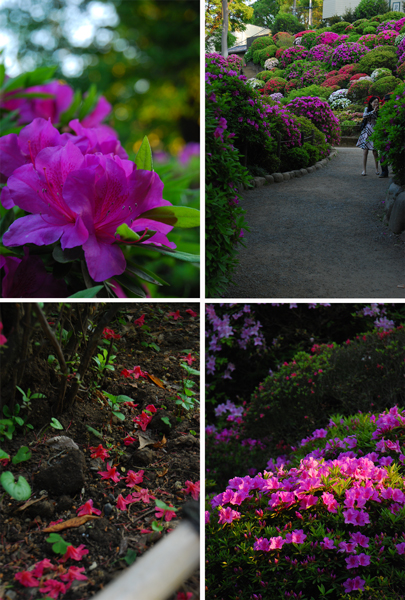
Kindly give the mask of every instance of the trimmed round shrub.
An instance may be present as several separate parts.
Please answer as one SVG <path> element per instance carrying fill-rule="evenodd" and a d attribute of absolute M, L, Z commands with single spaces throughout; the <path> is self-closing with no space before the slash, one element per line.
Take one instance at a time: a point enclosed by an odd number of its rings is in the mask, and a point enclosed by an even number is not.
<path fill-rule="evenodd" d="M 375 48 L 362 57 L 359 63 L 360 70 L 370 74 L 371 72 L 378 68 L 386 68 L 392 71 L 396 67 L 397 59 L 396 49 L 392 46 Z"/>
<path fill-rule="evenodd" d="M 362 34 L 376 34 L 376 28 L 371 26 L 366 26 L 368 27 L 363 28 Z"/>
<path fill-rule="evenodd" d="M 295 34 L 303 30 L 304 28 L 297 17 L 290 13 L 278 12 L 275 18 L 273 23 L 272 28 L 273 33 L 280 32 L 288 32 L 291 34 Z"/>
<path fill-rule="evenodd" d="M 345 65 L 339 69 L 338 73 L 348 75 L 349 77 L 357 73 L 361 72 L 361 68 L 360 70 L 358 63 L 352 63 L 354 64 L 349 64 Z"/>
<path fill-rule="evenodd" d="M 328 143 L 327 144 L 325 134 L 318 129 L 308 118 L 301 116 L 296 116 L 296 121 L 298 124 L 303 139 L 307 138 L 313 134 L 313 143 L 310 139 L 304 143 L 316 148 L 319 158 L 315 158 L 312 153 L 313 151 L 307 147 L 307 151 L 309 152 L 311 159 L 311 164 L 315 164 L 319 160 L 327 157 L 330 153 L 330 149 Z"/>
<path fill-rule="evenodd" d="M 401 80 L 395 77 L 391 76 L 387 76 L 380 79 L 372 83 L 370 90 L 370 94 L 378 96 L 382 98 L 387 94 L 393 91 L 401 83 Z"/>
<path fill-rule="evenodd" d="M 285 50 L 284 48 L 278 48 L 275 55 L 276 58 L 280 59 L 280 58 L 283 54 Z"/>
<path fill-rule="evenodd" d="M 316 97 L 300 97 L 288 103 L 286 106 L 290 111 L 297 115 L 309 118 L 316 127 L 325 134 L 327 142 L 332 145 L 338 145 L 340 141 L 340 125 L 338 120 L 329 106 L 326 101 Z"/>
<path fill-rule="evenodd" d="M 331 77 L 326 78 L 322 84 L 320 85 L 323 87 L 329 87 L 338 86 L 338 89 L 343 87 L 343 86 L 347 84 L 348 80 L 348 76 L 343 74 L 338 74 L 338 75 Z"/>
<path fill-rule="evenodd" d="M 390 11 L 385 13 L 381 16 L 383 16 L 382 21 L 397 20 L 402 19 L 404 14 L 403 12 L 395 11 Z"/>
<path fill-rule="evenodd" d="M 307 60 L 311 61 L 326 60 L 332 55 L 333 49 L 329 45 L 320 43 L 314 46 L 308 51 Z"/>
<path fill-rule="evenodd" d="M 345 31 L 346 33 L 350 33 L 349 32 L 354 30 L 354 26 L 350 23 L 350 24 L 346 26 Z"/>
<path fill-rule="evenodd" d="M 395 46 L 400 46 L 401 43 L 405 37 L 405 32 L 400 34 L 395 38 L 394 43 Z"/>
<path fill-rule="evenodd" d="M 374 41 L 376 37 L 377 37 L 375 33 L 369 33 L 358 38 L 357 42 L 363 45 L 364 45 L 370 49 L 374 48 Z"/>
<path fill-rule="evenodd" d="M 374 82 L 381 78 L 391 76 L 392 72 L 388 69 L 382 68 L 378 68 L 380 69 L 375 69 L 371 74 L 370 76 L 373 82 Z"/>
<path fill-rule="evenodd" d="M 352 34 L 351 33 L 347 39 L 347 42 L 354 43 L 354 42 L 358 42 L 361 36 L 359 34 L 355 33 Z"/>
<path fill-rule="evenodd" d="M 256 75 L 256 78 L 264 82 L 268 81 L 269 79 L 274 78 L 274 73 L 270 71 L 262 71 Z"/>
<path fill-rule="evenodd" d="M 296 60 L 303 60 L 308 56 L 308 51 L 305 47 L 301 46 L 292 46 L 294 47 L 287 48 L 283 54 L 280 59 L 280 65 L 283 69 Z"/>
<path fill-rule="evenodd" d="M 273 58 L 276 54 L 277 50 L 276 46 L 273 45 L 263 49 L 254 51 L 253 56 L 253 61 L 256 64 L 260 63 L 263 67 L 265 62 L 268 58 Z"/>
<path fill-rule="evenodd" d="M 325 31 L 319 34 L 318 34 L 316 38 L 317 44 L 324 44 L 331 45 L 335 43 L 336 41 L 340 40 L 341 36 L 339 34 L 329 31 Z"/>
<path fill-rule="evenodd" d="M 389 7 L 387 0 L 361 0 L 355 9 L 354 13 L 357 19 L 362 19 L 367 20 L 371 18 L 376 15 L 380 15 L 386 12 Z"/>
<path fill-rule="evenodd" d="M 340 21 L 334 24 L 333 24 L 331 28 L 332 32 L 338 33 L 339 34 L 344 32 L 348 26 L 352 26 L 350 25 L 352 24 L 344 21 Z"/>
<path fill-rule="evenodd" d="M 333 68 L 339 68 L 346 64 L 350 64 L 354 62 L 358 62 L 361 58 L 369 52 L 369 49 L 365 46 L 361 44 L 357 43 L 343 43 L 336 47 L 328 61 L 328 64 Z"/>
<path fill-rule="evenodd" d="M 271 36 L 271 35 L 267 36 L 260 37 L 252 42 L 251 46 L 249 50 L 251 51 L 260 50 L 272 45 L 274 45 L 274 42 Z"/>
<path fill-rule="evenodd" d="M 350 101 L 354 102 L 363 100 L 365 98 L 370 95 L 370 90 L 372 82 L 365 80 L 356 81 L 351 84 L 348 90 L 347 97 Z"/>
<path fill-rule="evenodd" d="M 269 98 L 275 102 L 279 102 L 284 98 L 283 94 L 279 93 L 274 93 L 269 96 Z"/>
<path fill-rule="evenodd" d="M 374 40 L 374 47 L 378 46 L 387 45 L 393 45 L 395 40 L 397 36 L 396 32 L 391 30 L 385 30 L 378 34 Z"/>
<path fill-rule="evenodd" d="M 396 21 L 394 28 L 397 33 L 399 33 L 401 29 L 405 26 L 405 16 L 400 19 Z"/>
<path fill-rule="evenodd" d="M 231 479 L 223 492 L 213 497 L 206 507 L 206 600 L 229 598 L 271 598 L 277 600 L 296 597 L 311 598 L 353 598 L 401 600 L 404 588 L 403 557 L 405 550 L 404 518 L 405 508 L 403 455 L 401 449 L 405 411 L 395 406 L 381 412 L 373 411 L 346 417 L 333 413 L 325 414 L 325 427 L 317 429 L 313 427 L 309 435 L 300 441 L 296 439 L 294 448 L 289 454 L 269 460 L 264 470 L 256 474 L 238 476 Z M 250 452 L 249 441 L 244 440 L 244 453 Z M 267 449 L 261 445 L 261 455 Z"/>
<path fill-rule="evenodd" d="M 255 78 L 251 78 L 246 81 L 246 85 L 248 86 L 252 89 L 260 89 L 263 87 L 263 83 L 264 83 L 261 79 Z"/>
<path fill-rule="evenodd" d="M 230 54 L 227 58 L 227 63 L 230 68 L 237 71 L 239 73 L 240 73 L 243 63 L 243 59 L 237 55 L 235 54 Z"/>
<path fill-rule="evenodd" d="M 282 150 L 297 146 L 299 145 L 301 137 L 298 122 L 297 124 L 296 116 L 285 107 L 279 104 L 272 104 L 264 107 L 265 118 L 269 124 L 270 130 L 275 139 L 277 134 L 281 134 L 281 140 L 285 140 L 286 144 L 282 144 Z"/>
<path fill-rule="evenodd" d="M 275 93 L 283 93 L 285 86 L 287 82 L 285 79 L 281 78 L 273 77 L 267 81 L 264 87 L 264 92 L 267 96 L 268 95 Z"/>
<path fill-rule="evenodd" d="M 331 92 L 330 88 L 324 87 L 317 85 L 311 85 L 306 87 L 293 90 L 289 93 L 287 98 L 288 102 L 289 102 L 299 97 L 305 97 L 309 96 L 321 98 L 325 100 L 329 98 Z"/>

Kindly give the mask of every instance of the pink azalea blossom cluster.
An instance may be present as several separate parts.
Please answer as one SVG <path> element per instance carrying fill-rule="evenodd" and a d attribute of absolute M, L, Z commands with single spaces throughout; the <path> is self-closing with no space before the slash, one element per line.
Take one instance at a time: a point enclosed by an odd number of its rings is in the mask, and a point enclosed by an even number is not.
<path fill-rule="evenodd" d="M 376 30 L 377 34 L 381 32 L 389 30 L 393 30 L 396 31 L 396 27 L 397 21 L 395 20 L 389 20 L 391 21 L 386 21 L 378 25 Z M 405 23 L 405 18 L 404 21 Z"/>
<path fill-rule="evenodd" d="M 325 44 L 330 46 L 336 42 L 336 41 L 341 40 L 342 35 L 341 37 L 339 34 L 332 32 L 324 32 L 317 36 L 317 43 L 320 44 Z"/>
<path fill-rule="evenodd" d="M 327 61 L 333 52 L 333 49 L 327 43 L 321 43 L 314 46 L 310 49 L 308 53 L 307 60 L 312 61 Z"/>
<path fill-rule="evenodd" d="M 280 67 L 283 69 L 288 65 L 296 60 L 304 59 L 307 58 L 308 50 L 304 47 L 300 45 L 287 48 L 280 59 Z"/>
<path fill-rule="evenodd" d="M 396 32 L 392 30 L 385 30 L 378 34 L 377 35 L 374 41 L 374 47 L 384 45 L 391 45 L 395 42 L 394 41 L 397 36 Z"/>
<path fill-rule="evenodd" d="M 350 42 L 348 43 L 343 43 L 339 45 L 335 48 L 328 61 L 331 67 L 335 68 L 339 68 L 344 65 L 353 63 L 357 62 L 366 54 L 370 51 L 367 47 L 359 43 Z"/>
<path fill-rule="evenodd" d="M 84 574 L 84 567 L 78 567 L 72 566 L 67 569 L 62 568 L 61 566 L 55 565 L 48 559 L 45 559 L 35 564 L 32 570 L 25 570 L 15 573 L 15 580 L 25 587 L 38 587 L 40 592 L 51 598 L 57 599 L 61 593 L 63 596 L 69 589 L 74 581 L 81 581 L 89 579 Z M 54 577 L 60 577 L 61 581 L 49 576 L 52 571 L 55 573 Z M 48 575 L 46 579 L 43 578 L 44 574 Z"/>
<path fill-rule="evenodd" d="M 225 492 L 216 495 L 211 501 L 212 512 L 206 511 L 205 521 L 212 525 L 214 515 L 219 525 L 233 527 L 235 523 L 246 518 L 245 512 L 255 510 L 260 532 L 265 505 L 270 516 L 276 517 L 288 510 L 292 518 L 300 519 L 304 527 L 299 529 L 288 523 L 282 528 L 276 527 L 278 534 L 269 537 L 257 536 L 251 542 L 253 552 L 264 553 L 270 556 L 270 563 L 305 564 L 301 559 L 291 560 L 288 547 L 293 544 L 305 546 L 298 556 L 303 557 L 319 546 L 326 555 L 348 572 L 354 570 L 355 577 L 349 577 L 340 584 L 345 591 L 364 590 L 365 580 L 360 577 L 368 569 L 374 569 L 381 559 L 385 562 L 405 553 L 405 530 L 392 537 L 384 533 L 370 537 L 371 528 L 375 527 L 376 510 L 386 509 L 394 515 L 405 509 L 405 491 L 403 479 L 393 476 L 381 462 L 381 452 L 388 451 L 395 454 L 405 451 L 395 441 L 383 448 L 380 443 L 392 430 L 405 427 L 405 411 L 394 407 L 378 416 L 368 415 L 369 421 L 374 429 L 370 438 L 378 441 L 368 454 L 339 450 L 332 459 L 324 457 L 325 453 L 322 449 L 315 458 L 314 452 L 307 454 L 296 467 L 286 470 L 283 465 L 253 476 L 235 477 L 231 479 Z M 337 527 L 327 530 L 327 535 L 320 541 L 317 536 L 316 518 L 326 512 L 332 514 Z M 315 431 L 303 444 L 323 438 L 328 443 L 333 441 L 335 424 L 332 420 L 327 428 Z M 353 441 L 352 448 L 357 448 L 356 434 L 346 438 Z M 399 454 L 399 461 L 405 464 L 405 455 Z M 356 428 L 356 418 L 352 418 L 354 432 Z M 307 511 L 307 517 L 303 518 L 303 511 Z M 266 527 L 274 520 L 266 521 Z"/>
<path fill-rule="evenodd" d="M 327 142 L 332 145 L 339 144 L 340 140 L 340 125 L 339 121 L 331 109 L 326 101 L 324 101 L 317 97 L 299 97 L 285 105 L 286 108 L 295 114 L 306 117 L 312 121 L 316 127 L 325 134 Z"/>

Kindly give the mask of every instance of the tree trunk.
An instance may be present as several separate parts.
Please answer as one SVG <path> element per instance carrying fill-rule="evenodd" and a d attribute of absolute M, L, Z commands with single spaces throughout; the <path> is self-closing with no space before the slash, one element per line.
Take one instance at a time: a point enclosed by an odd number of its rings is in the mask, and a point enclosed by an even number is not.
<path fill-rule="evenodd" d="M 222 0 L 222 9 L 223 17 L 222 28 L 221 51 L 223 57 L 226 58 L 228 57 L 228 49 L 227 45 L 228 27 L 229 18 L 228 9 L 228 0 Z"/>

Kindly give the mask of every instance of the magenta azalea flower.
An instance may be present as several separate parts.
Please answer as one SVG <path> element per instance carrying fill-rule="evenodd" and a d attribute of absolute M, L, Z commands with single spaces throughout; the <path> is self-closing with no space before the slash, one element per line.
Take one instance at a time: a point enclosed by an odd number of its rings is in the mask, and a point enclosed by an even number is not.
<path fill-rule="evenodd" d="M 63 84 L 58 81 L 54 81 L 44 85 L 35 86 L 22 90 L 23 89 L 15 90 L 5 95 L 4 101 L 1 103 L 1 107 L 10 110 L 19 110 L 19 124 L 29 123 L 39 117 L 46 119 L 50 118 L 52 123 L 58 123 L 60 116 L 71 104 L 74 93 L 72 88 L 66 84 Z M 20 92 L 29 93 L 44 93 L 54 95 L 50 98 L 13 98 L 13 95 Z"/>
<path fill-rule="evenodd" d="M 92 112 L 82 119 L 81 124 L 82 122 L 83 127 L 91 128 L 98 127 L 107 116 L 112 112 L 112 106 L 102 95 L 98 101 L 96 106 Z M 112 129 L 109 131 L 113 131 Z"/>
<path fill-rule="evenodd" d="M 157 233 L 143 243 L 163 244 L 172 248 L 174 244 L 169 242 L 166 235 L 173 227 L 142 217 L 142 213 L 154 208 L 171 204 L 162 198 L 163 183 L 154 172 L 137 169 L 133 163 L 111 155 L 105 156 L 98 154 L 84 156 L 77 146 L 69 140 L 64 147 L 45 148 L 36 156 L 35 165 L 27 164 L 18 168 L 8 180 L 9 193 L 13 203 L 31 214 L 20 218 L 13 222 L 3 237 L 4 246 L 15 246 L 31 243 L 41 246 L 55 243 L 60 240 L 62 249 L 82 246 L 89 273 L 93 280 L 98 282 L 123 273 L 127 267 L 123 252 L 115 242 L 119 241 L 115 234 L 118 227 L 124 223 L 134 231 L 142 231 L 148 228 Z"/>

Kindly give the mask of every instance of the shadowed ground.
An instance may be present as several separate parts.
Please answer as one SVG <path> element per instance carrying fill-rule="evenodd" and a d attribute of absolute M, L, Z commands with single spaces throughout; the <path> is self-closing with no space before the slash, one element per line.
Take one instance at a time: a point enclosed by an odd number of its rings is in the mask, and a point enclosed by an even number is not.
<path fill-rule="evenodd" d="M 324 168 L 303 177 L 245 192 L 241 205 L 247 212 L 246 218 L 251 230 L 245 234 L 247 248 L 242 248 L 239 256 L 240 262 L 232 279 L 237 283 L 228 288 L 227 298 L 405 298 L 405 288 L 397 286 L 405 284 L 405 245 L 378 218 L 377 213 L 383 214 L 383 204 L 390 180 L 376 177 L 373 156 L 369 153 L 366 177 L 359 176 L 362 170 L 362 151 L 356 148 L 340 148 L 336 157 Z"/>

